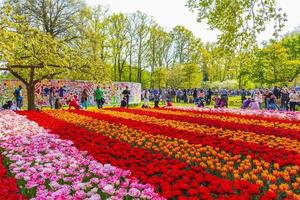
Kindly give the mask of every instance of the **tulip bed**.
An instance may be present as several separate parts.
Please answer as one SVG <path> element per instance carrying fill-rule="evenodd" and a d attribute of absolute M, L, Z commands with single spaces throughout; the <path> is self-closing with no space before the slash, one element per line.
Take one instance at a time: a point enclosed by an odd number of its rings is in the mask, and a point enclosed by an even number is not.
<path fill-rule="evenodd" d="M 243 111 L 226 109 L 222 110 L 208 109 L 180 108 L 172 108 L 165 109 L 125 109 L 115 108 L 99 110 L 83 111 L 46 110 L 41 112 L 25 111 L 17 113 L 9 112 L 0 112 L 0 183 L 4 183 L 6 187 L 0 189 L 0 194 L 5 194 L 8 199 L 48 199 L 104 199 L 265 199 L 300 199 L 300 119 L 298 113 L 282 113 Z"/>

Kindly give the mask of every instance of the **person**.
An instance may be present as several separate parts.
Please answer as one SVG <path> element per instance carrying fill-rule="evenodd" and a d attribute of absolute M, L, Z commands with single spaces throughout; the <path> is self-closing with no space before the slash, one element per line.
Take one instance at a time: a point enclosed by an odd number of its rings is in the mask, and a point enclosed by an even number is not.
<path fill-rule="evenodd" d="M 63 98 L 64 96 L 65 91 L 66 93 L 66 86 L 63 86 L 59 88 L 58 93 L 60 98 Z"/>
<path fill-rule="evenodd" d="M 70 100 L 68 101 L 69 109 L 67 110 L 71 110 L 72 107 L 77 110 L 81 109 L 80 108 L 79 104 L 78 103 L 78 99 L 77 95 L 74 95 L 72 100 Z"/>
<path fill-rule="evenodd" d="M 81 96 L 81 103 L 83 108 L 87 109 L 88 103 L 88 94 L 87 89 L 84 89 Z"/>
<path fill-rule="evenodd" d="M 253 98 L 252 97 L 249 105 L 249 108 L 252 110 L 259 110 L 260 108 L 259 103 Z"/>
<path fill-rule="evenodd" d="M 97 86 L 97 88 L 94 93 L 94 97 L 97 104 L 98 109 L 102 108 L 103 104 L 103 91 L 101 90 L 99 86 Z"/>
<path fill-rule="evenodd" d="M 241 109 L 247 109 L 249 106 L 251 102 L 251 99 L 249 98 L 245 100 L 244 99 L 243 105 L 242 103 Z"/>
<path fill-rule="evenodd" d="M 246 99 L 246 93 L 245 89 L 242 89 L 241 94 L 241 99 L 242 105 Z"/>
<path fill-rule="evenodd" d="M 167 92 L 167 97 L 165 102 L 163 102 L 165 106 L 166 104 L 168 99 L 169 100 L 171 101 L 172 98 L 171 89 L 168 89 Z M 155 96 L 155 95 L 154 94 L 154 96 Z"/>
<path fill-rule="evenodd" d="M 183 99 L 184 103 L 188 103 L 188 98 L 187 91 L 185 88 L 183 91 Z"/>
<path fill-rule="evenodd" d="M 198 100 L 195 99 L 197 99 L 197 95 L 198 93 L 196 87 L 193 92 L 193 101 L 194 103 Z"/>
<path fill-rule="evenodd" d="M 11 109 L 11 108 L 13 104 L 13 102 L 11 101 L 7 101 L 7 103 L 2 106 L 2 108 L 7 110 Z"/>
<path fill-rule="evenodd" d="M 48 96 L 50 92 L 50 88 L 46 85 L 43 86 L 42 96 L 47 97 Z"/>
<path fill-rule="evenodd" d="M 270 98 L 272 94 L 267 88 L 264 93 L 265 107 L 268 111 L 270 108 L 270 104 L 269 106 L 270 102 Z"/>
<path fill-rule="evenodd" d="M 154 108 L 159 108 L 159 103 L 160 99 L 158 94 L 154 96 Z M 167 100 L 167 102 L 171 102 L 171 100 Z"/>
<path fill-rule="evenodd" d="M 227 109 L 228 107 L 228 93 L 226 89 L 225 89 L 223 91 L 222 89 L 221 95 L 221 99 L 223 103 L 224 101 L 224 105 Z"/>
<path fill-rule="evenodd" d="M 204 107 L 204 99 L 203 98 L 199 98 L 197 105 L 197 107 Z"/>
<path fill-rule="evenodd" d="M 270 92 L 269 107 L 269 109 L 274 110 L 276 110 L 276 106 L 277 108 L 276 103 L 276 99 L 277 99 L 275 95 L 274 96 L 273 92 Z"/>
<path fill-rule="evenodd" d="M 261 92 L 258 90 L 255 91 L 254 99 L 258 104 L 259 105 L 259 109 L 262 110 L 262 106 L 263 98 Z"/>
<path fill-rule="evenodd" d="M 149 108 L 149 92 L 150 91 L 146 90 L 144 92 L 144 102 L 143 107 L 145 108 Z"/>
<path fill-rule="evenodd" d="M 280 94 L 281 98 L 281 105 L 280 107 L 281 111 L 287 111 L 288 109 L 289 95 L 288 90 L 287 88 L 283 88 L 281 91 L 281 96 Z"/>
<path fill-rule="evenodd" d="M 169 99 L 168 95 L 168 91 L 166 90 L 162 90 L 162 104 L 166 105 L 167 100 Z"/>
<path fill-rule="evenodd" d="M 130 89 L 129 91 L 128 86 L 126 86 L 126 88 L 122 93 L 123 95 L 126 99 L 127 105 L 126 105 L 128 109 L 129 105 L 129 101 Z"/>
<path fill-rule="evenodd" d="M 16 103 L 13 103 L 10 108 L 10 110 L 17 111 L 21 110 L 17 107 Z"/>
<path fill-rule="evenodd" d="M 163 106 L 163 108 L 170 107 L 174 106 L 173 105 L 172 101 L 168 100 L 167 101 L 167 102 L 165 106 Z"/>
<path fill-rule="evenodd" d="M 62 109 L 62 103 L 61 103 L 59 98 L 57 98 L 55 99 L 54 108 L 57 109 Z"/>
<path fill-rule="evenodd" d="M 126 108 L 127 106 L 127 101 L 126 97 L 123 97 L 122 101 L 121 102 L 121 108 Z"/>
<path fill-rule="evenodd" d="M 14 95 L 16 99 L 17 108 L 21 110 L 23 98 L 22 93 L 22 87 L 20 84 L 19 87 L 15 90 Z"/>
<path fill-rule="evenodd" d="M 52 110 L 55 106 L 54 107 L 54 102 L 55 94 L 54 87 L 50 87 L 49 92 L 49 101 L 50 107 Z"/>
<path fill-rule="evenodd" d="M 256 90 L 252 90 L 251 93 L 251 98 L 254 98 L 256 93 Z"/>
<path fill-rule="evenodd" d="M 174 102 L 175 102 L 175 99 L 176 93 L 175 89 L 172 89 L 171 92 L 171 101 Z"/>
<path fill-rule="evenodd" d="M 280 99 L 280 94 L 281 94 L 279 89 L 276 85 L 273 90 L 273 93 L 276 98 L 276 99 Z"/>
<path fill-rule="evenodd" d="M 179 103 L 180 103 L 182 97 L 182 93 L 181 89 L 178 89 L 176 92 L 176 102 Z"/>
<path fill-rule="evenodd" d="M 206 104 L 209 105 L 210 105 L 211 101 L 211 99 L 212 93 L 211 88 L 209 88 L 206 93 Z"/>
<path fill-rule="evenodd" d="M 225 102 L 217 95 L 216 95 L 213 100 L 215 101 L 215 106 L 213 107 L 218 108 L 223 108 L 225 104 Z"/>
<path fill-rule="evenodd" d="M 290 111 L 296 111 L 296 106 L 299 101 L 299 96 L 296 92 L 296 90 L 292 90 L 291 94 L 289 95 L 290 103 Z"/>
<path fill-rule="evenodd" d="M 197 95 L 198 101 L 198 102 L 202 101 L 203 102 L 205 97 L 205 93 L 204 93 L 203 89 L 200 89 Z"/>

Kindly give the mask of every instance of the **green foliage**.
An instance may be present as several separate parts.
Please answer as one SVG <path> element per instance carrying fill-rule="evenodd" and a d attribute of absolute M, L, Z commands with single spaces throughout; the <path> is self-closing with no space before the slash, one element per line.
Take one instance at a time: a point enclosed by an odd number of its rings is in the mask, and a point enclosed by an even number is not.
<path fill-rule="evenodd" d="M 154 72 L 153 75 L 154 88 L 160 88 L 158 89 L 165 88 L 166 88 L 167 82 L 168 70 L 164 67 L 157 67 Z"/>
<path fill-rule="evenodd" d="M 194 88 L 199 87 L 200 82 L 201 78 L 201 76 L 199 66 L 198 66 L 195 64 L 184 64 L 182 68 L 183 73 L 182 76 L 184 79 L 184 81 L 182 85 L 183 88 Z"/>
<path fill-rule="evenodd" d="M 21 16 L 15 14 L 10 6 L 6 5 L 0 11 L 1 15 L 0 24 L 2 30 L 0 33 L 0 44 L 1 60 L 5 60 L 7 69 L 15 76 L 21 80 L 26 86 L 33 82 L 37 83 L 43 79 L 48 78 L 53 78 L 54 76 L 67 71 L 67 70 L 81 59 L 75 59 L 75 52 L 70 49 L 62 40 L 54 38 L 49 34 L 44 33 L 30 26 L 26 19 Z"/>
<path fill-rule="evenodd" d="M 233 48 L 239 46 L 246 47 L 256 45 L 256 38 L 258 34 L 265 30 L 267 24 L 274 21 L 274 35 L 277 36 L 279 32 L 283 27 L 286 20 L 286 14 L 282 12 L 282 9 L 276 7 L 276 0 L 263 0 L 265 1 L 257 0 L 188 0 L 188 6 L 190 9 L 198 14 L 198 21 L 206 21 L 210 25 L 211 29 L 216 29 L 220 31 L 219 42 L 224 48 Z"/>
<path fill-rule="evenodd" d="M 276 84 L 283 85 L 287 85 L 295 79 L 299 73 L 299 64 L 300 64 L 299 60 L 292 60 L 293 56 L 288 53 L 288 49 L 285 48 L 281 43 L 277 42 L 273 42 L 264 48 L 257 51 L 256 54 L 256 60 L 253 67 L 252 77 L 257 81 L 261 83 L 261 85 L 265 84 L 270 86 Z"/>

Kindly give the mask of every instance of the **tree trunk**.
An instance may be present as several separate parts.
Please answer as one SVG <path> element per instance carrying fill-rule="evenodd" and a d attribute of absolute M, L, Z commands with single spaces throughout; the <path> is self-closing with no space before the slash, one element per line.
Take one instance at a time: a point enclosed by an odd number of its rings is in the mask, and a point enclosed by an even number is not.
<path fill-rule="evenodd" d="M 141 73 L 142 69 L 142 68 L 141 64 L 142 66 L 141 59 L 141 54 L 138 54 L 138 71 L 137 82 L 140 83 L 141 83 L 142 77 L 141 79 L 142 73 L 142 71 Z"/>
<path fill-rule="evenodd" d="M 152 65 L 151 68 L 150 81 L 150 88 L 153 89 L 154 89 L 154 82 L 153 77 L 154 69 L 154 65 Z"/>
<path fill-rule="evenodd" d="M 28 108 L 28 110 L 35 110 L 35 84 L 30 84 L 32 85 L 28 85 L 26 86 L 27 92 Z"/>
<path fill-rule="evenodd" d="M 116 58 L 114 58 L 114 69 L 113 67 L 114 71 L 114 81 L 116 81 L 117 77 L 117 71 L 116 67 L 117 69 L 116 62 Z"/>
<path fill-rule="evenodd" d="M 121 82 L 122 72 L 120 60 L 121 58 L 120 57 L 120 53 L 118 56 L 118 81 Z"/>
<path fill-rule="evenodd" d="M 141 74 L 142 69 L 140 68 L 142 68 L 141 64 L 142 64 L 141 58 L 142 60 L 142 36 L 139 36 L 139 41 L 138 56 L 138 73 L 137 82 L 140 83 L 141 83 L 142 78 L 141 77 L 141 76 L 142 72 Z"/>
<path fill-rule="evenodd" d="M 129 82 L 132 82 L 132 45 L 133 47 L 132 42 L 132 38 L 131 36 L 130 46 L 130 50 L 129 57 L 130 55 L 129 62 Z"/>

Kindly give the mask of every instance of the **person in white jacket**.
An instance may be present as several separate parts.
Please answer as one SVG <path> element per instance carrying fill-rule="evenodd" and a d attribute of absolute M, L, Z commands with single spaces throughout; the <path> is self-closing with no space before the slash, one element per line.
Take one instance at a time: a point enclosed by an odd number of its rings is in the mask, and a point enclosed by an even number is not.
<path fill-rule="evenodd" d="M 143 107 L 145 108 L 149 108 L 150 107 L 149 104 L 149 99 L 150 95 L 148 90 L 145 90 L 143 96 L 144 94 L 144 103 Z"/>
<path fill-rule="evenodd" d="M 255 93 L 254 98 L 255 102 L 257 102 L 259 106 L 259 109 L 262 110 L 262 107 L 263 97 L 260 91 L 258 90 L 256 90 Z"/>
<path fill-rule="evenodd" d="M 296 105 L 298 104 L 299 100 L 299 95 L 295 92 L 297 91 L 293 90 L 292 91 L 289 96 L 290 102 L 290 111 L 296 111 Z"/>

